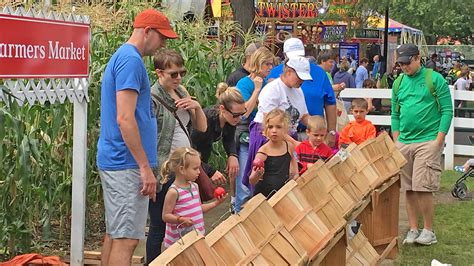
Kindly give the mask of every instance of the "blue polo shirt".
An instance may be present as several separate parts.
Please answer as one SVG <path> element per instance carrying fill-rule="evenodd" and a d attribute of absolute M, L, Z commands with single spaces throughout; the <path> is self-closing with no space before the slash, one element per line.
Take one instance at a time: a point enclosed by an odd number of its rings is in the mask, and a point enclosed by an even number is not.
<path fill-rule="evenodd" d="M 310 63 L 310 73 L 313 80 L 309 81 L 304 81 L 301 87 L 304 95 L 309 115 L 317 115 L 324 116 L 324 105 L 336 105 L 336 100 L 332 86 L 325 71 L 319 66 L 313 63 Z M 266 78 L 266 80 L 272 78 L 274 79 L 279 77 L 283 72 L 283 63 L 272 69 L 270 73 Z"/>

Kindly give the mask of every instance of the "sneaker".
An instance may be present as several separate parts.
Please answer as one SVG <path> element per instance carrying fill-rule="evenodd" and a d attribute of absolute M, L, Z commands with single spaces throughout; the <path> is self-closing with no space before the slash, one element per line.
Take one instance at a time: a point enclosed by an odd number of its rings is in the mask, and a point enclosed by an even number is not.
<path fill-rule="evenodd" d="M 424 229 L 423 229 L 419 236 L 415 239 L 415 242 L 422 245 L 429 245 L 437 243 L 437 240 L 435 235 L 434 232 Z"/>
<path fill-rule="evenodd" d="M 403 244 L 411 244 L 415 243 L 415 241 L 419 235 L 420 235 L 418 230 L 409 230 L 407 234 L 405 239 L 403 240 Z"/>
<path fill-rule="evenodd" d="M 352 240 L 358 232 L 361 226 L 361 223 L 355 220 L 352 220 L 347 224 L 346 231 L 349 240 Z"/>
<path fill-rule="evenodd" d="M 236 213 L 235 209 L 234 204 L 231 203 L 229 206 L 229 211 L 231 214 L 235 214 Z"/>

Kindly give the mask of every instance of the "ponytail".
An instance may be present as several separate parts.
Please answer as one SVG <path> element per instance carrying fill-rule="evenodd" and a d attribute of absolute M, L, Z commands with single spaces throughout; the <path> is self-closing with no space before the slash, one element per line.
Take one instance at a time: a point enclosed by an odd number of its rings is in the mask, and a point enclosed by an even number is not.
<path fill-rule="evenodd" d="M 170 168 L 170 160 L 166 160 L 163 164 L 160 171 L 161 177 L 160 184 L 164 184 L 168 182 L 169 178 L 169 176 L 171 173 L 172 172 Z"/>
<path fill-rule="evenodd" d="M 225 106 L 228 110 L 234 104 L 244 104 L 245 102 L 242 95 L 239 90 L 235 87 L 229 87 L 225 84 L 227 87 L 223 86 L 220 89 L 220 91 L 216 92 L 217 100 L 217 104 Z M 219 85 L 218 88 L 219 90 Z"/>

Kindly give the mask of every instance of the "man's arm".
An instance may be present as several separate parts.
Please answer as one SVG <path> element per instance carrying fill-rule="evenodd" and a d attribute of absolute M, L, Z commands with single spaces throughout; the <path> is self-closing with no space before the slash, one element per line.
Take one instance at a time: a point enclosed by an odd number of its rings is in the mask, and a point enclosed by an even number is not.
<path fill-rule="evenodd" d="M 135 90 L 129 89 L 117 91 L 116 101 L 117 103 L 117 122 L 125 143 L 130 151 L 133 157 L 139 166 L 143 187 L 141 191 L 142 195 L 148 195 L 155 202 L 156 194 L 156 183 L 157 181 L 153 173 L 143 147 L 138 128 L 137 122 L 135 118 L 135 112 L 138 94 Z"/>
<path fill-rule="evenodd" d="M 329 132 L 334 131 L 336 130 L 337 114 L 337 110 L 336 105 L 325 105 L 324 109 L 325 109 L 327 125 L 327 131 Z M 335 135 L 329 134 L 327 134 L 327 136 L 328 146 L 333 147 L 335 146 Z"/>
<path fill-rule="evenodd" d="M 394 91 L 392 88 L 391 107 L 391 130 L 394 142 L 396 142 L 397 141 L 400 134 L 399 130 L 400 124 L 400 118 L 399 105 L 397 97 L 394 93 Z"/>
<path fill-rule="evenodd" d="M 438 134 L 436 139 L 439 145 L 444 145 L 445 136 L 448 132 L 452 121 L 453 115 L 453 108 L 451 94 L 448 86 L 445 80 L 441 76 L 440 74 L 437 74 L 437 82 L 435 83 L 436 87 L 437 100 L 440 108 L 441 116 L 440 124 Z M 436 75 L 434 71 L 432 75 Z"/>

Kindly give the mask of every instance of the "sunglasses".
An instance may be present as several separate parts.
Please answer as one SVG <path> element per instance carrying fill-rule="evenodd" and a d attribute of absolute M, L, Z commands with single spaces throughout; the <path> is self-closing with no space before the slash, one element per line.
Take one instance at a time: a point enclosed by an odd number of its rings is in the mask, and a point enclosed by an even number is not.
<path fill-rule="evenodd" d="M 232 116 L 233 118 L 237 118 L 242 116 L 246 114 L 245 113 L 247 112 L 247 110 L 245 107 L 245 111 L 241 113 L 235 113 L 231 111 L 224 105 L 224 109 L 229 112 Z"/>
<path fill-rule="evenodd" d="M 182 78 L 186 75 L 187 71 L 186 70 L 178 71 L 169 72 L 164 70 L 160 70 L 163 72 L 169 74 L 171 78 L 176 79 L 178 77 L 178 73 L 181 78 Z"/>

